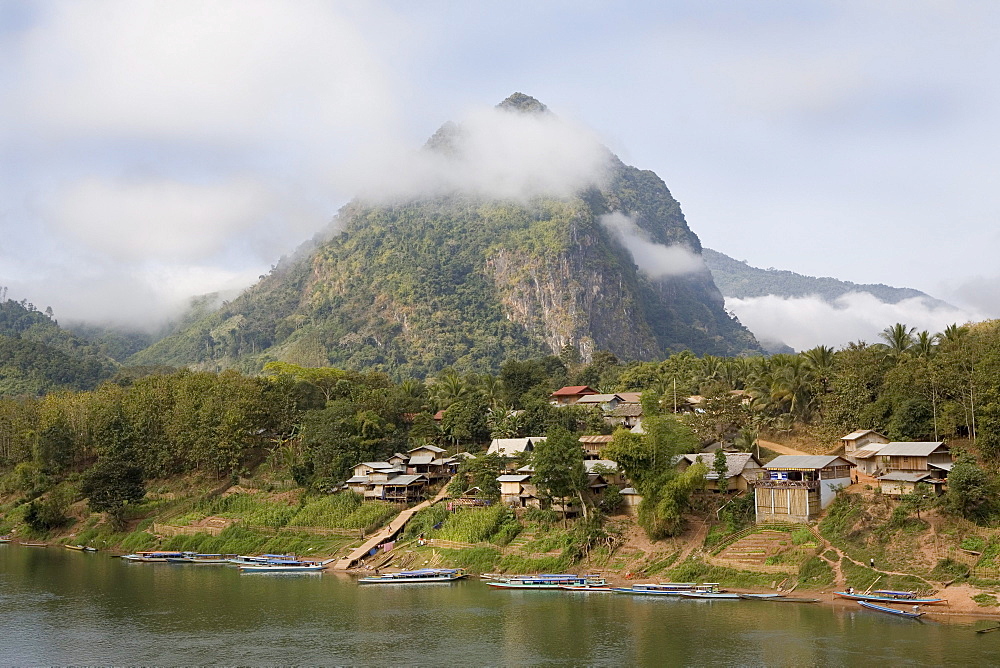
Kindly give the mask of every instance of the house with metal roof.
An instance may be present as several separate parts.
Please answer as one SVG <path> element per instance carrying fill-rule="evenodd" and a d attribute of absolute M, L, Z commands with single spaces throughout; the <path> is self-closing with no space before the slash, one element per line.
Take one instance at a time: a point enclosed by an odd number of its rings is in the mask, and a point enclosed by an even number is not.
<path fill-rule="evenodd" d="M 749 489 L 751 483 L 762 476 L 763 470 L 761 463 L 751 452 L 725 452 L 727 467 L 726 477 L 728 482 L 727 487 L 727 492 L 743 492 Z M 717 492 L 721 491 L 719 485 L 719 474 L 714 470 L 715 458 L 715 453 L 696 453 L 679 455 L 675 466 L 678 471 L 682 472 L 697 462 L 704 464 L 709 470 L 705 477 L 706 483 L 705 490 Z"/>
<path fill-rule="evenodd" d="M 875 456 L 880 489 L 887 494 L 897 494 L 911 493 L 918 483 L 923 482 L 930 484 L 938 493 L 942 493 L 948 475 L 952 467 L 952 459 L 949 447 L 944 442 L 891 442 L 881 447 Z"/>
<path fill-rule="evenodd" d="M 601 456 L 601 451 L 612 441 L 613 435 L 586 435 L 578 437 L 583 449 L 585 459 L 599 459 Z"/>
<path fill-rule="evenodd" d="M 854 465 L 843 457 L 827 455 L 780 455 L 763 466 L 765 473 L 761 479 L 751 482 L 754 489 L 757 522 L 774 521 L 800 522 L 804 523 L 815 519 L 834 499 L 838 490 L 851 484 L 851 469 Z"/>
<path fill-rule="evenodd" d="M 611 411 L 623 402 L 622 398 L 617 394 L 592 394 L 580 397 L 577 401 L 575 405 L 584 406 L 599 407 L 602 411 Z"/>
<path fill-rule="evenodd" d="M 521 496 L 524 490 L 523 485 L 529 483 L 531 478 L 531 474 L 506 474 L 498 477 L 497 480 L 500 485 L 501 502 L 505 505 L 519 507 L 523 507 L 524 502 Z"/>
<path fill-rule="evenodd" d="M 487 451 L 487 454 L 497 454 L 510 457 L 514 457 L 523 452 L 531 452 L 537 444 L 544 441 L 546 437 L 543 436 L 539 437 L 507 438 L 501 438 L 493 439 Z"/>
<path fill-rule="evenodd" d="M 853 454 L 858 451 L 867 451 L 872 449 L 876 449 L 880 446 L 890 442 L 889 438 L 873 430 L 867 429 L 865 430 L 857 430 L 841 438 L 840 441 L 844 449 L 844 457 L 853 462 L 857 463 Z"/>
<path fill-rule="evenodd" d="M 572 405 L 578 402 L 583 396 L 600 394 L 598 391 L 588 386 L 566 386 L 557 390 L 549 395 L 549 403 L 556 406 L 563 406 Z"/>

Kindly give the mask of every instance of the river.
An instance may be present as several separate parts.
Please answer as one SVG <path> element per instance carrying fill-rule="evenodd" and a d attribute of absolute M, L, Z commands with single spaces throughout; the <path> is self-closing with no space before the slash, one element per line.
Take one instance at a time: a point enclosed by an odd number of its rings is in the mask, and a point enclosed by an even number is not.
<path fill-rule="evenodd" d="M 261 665 L 285 664 L 458 665 L 707 665 L 719 666 L 1000 665 L 1000 633 L 976 634 L 973 630 L 990 624 L 970 619 L 920 622 L 847 607 L 742 601 L 691 601 L 622 595 L 492 590 L 475 579 L 448 585 L 358 587 L 351 576 L 333 573 L 294 575 L 248 575 L 229 567 L 128 563 L 104 554 L 84 554 L 53 547 L 45 549 L 0 544 L 0 665 L 128 664 L 161 665 L 194 664 Z"/>

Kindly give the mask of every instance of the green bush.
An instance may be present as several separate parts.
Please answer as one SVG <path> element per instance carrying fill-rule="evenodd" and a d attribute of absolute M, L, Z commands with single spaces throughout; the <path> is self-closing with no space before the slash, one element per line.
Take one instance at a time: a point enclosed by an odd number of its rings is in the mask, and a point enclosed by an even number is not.
<path fill-rule="evenodd" d="M 510 517 L 511 511 L 499 505 L 490 507 L 460 510 L 452 514 L 444 523 L 437 535 L 441 539 L 473 543 L 489 541 L 501 528 Z"/>
<path fill-rule="evenodd" d="M 832 567 L 824 560 L 818 557 L 813 557 L 808 560 L 800 567 L 799 576 L 799 583 L 802 587 L 809 588 L 817 588 L 829 586 L 833 584 L 835 579 L 835 573 Z"/>

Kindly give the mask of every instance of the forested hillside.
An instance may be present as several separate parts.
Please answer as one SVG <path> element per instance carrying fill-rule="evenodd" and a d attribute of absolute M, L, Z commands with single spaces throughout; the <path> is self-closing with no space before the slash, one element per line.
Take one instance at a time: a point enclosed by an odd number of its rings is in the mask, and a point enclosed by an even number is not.
<path fill-rule="evenodd" d="M 881 284 L 859 284 L 828 277 L 813 277 L 773 268 L 763 269 L 751 266 L 745 261 L 739 261 L 715 250 L 703 249 L 703 255 L 717 285 L 725 297 L 746 298 L 773 295 L 784 297 L 803 297 L 815 295 L 827 301 L 832 301 L 845 294 L 853 292 L 869 293 L 885 303 L 897 303 L 905 299 L 922 298 L 932 304 L 944 306 L 945 303 L 915 289 L 893 287 Z"/>
<path fill-rule="evenodd" d="M 107 355 L 102 344 L 88 342 L 62 329 L 49 313 L 42 313 L 27 301 L 6 300 L 0 304 L 0 396 L 37 395 L 60 389 L 80 390 L 94 388 L 100 382 L 112 376 L 118 368 L 117 363 Z"/>
<path fill-rule="evenodd" d="M 312 241 L 238 298 L 132 358 L 133 363 L 257 370 L 270 360 L 384 371 L 397 378 L 422 377 L 452 366 L 462 371 L 497 371 L 504 359 L 557 353 L 568 343 L 587 361 L 599 350 L 608 350 L 623 359 L 655 359 L 685 348 L 699 354 L 731 355 L 761 352 L 752 334 L 725 312 L 723 299 L 698 257 L 702 248 L 665 184 L 651 172 L 624 165 L 608 151 L 603 184 L 569 196 L 502 200 L 458 191 L 388 204 L 354 201 L 339 212 L 330 238 Z M 676 250 L 696 263 L 690 267 L 659 266 L 656 276 L 640 270 L 629 249 L 602 220 L 611 213 L 628 220 L 649 247 Z M 425 150 L 439 152 L 444 159 L 458 159 L 463 149 L 461 129 L 448 125 L 433 137 Z M 518 93 L 499 106 L 508 113 L 546 114 L 543 104 Z"/>

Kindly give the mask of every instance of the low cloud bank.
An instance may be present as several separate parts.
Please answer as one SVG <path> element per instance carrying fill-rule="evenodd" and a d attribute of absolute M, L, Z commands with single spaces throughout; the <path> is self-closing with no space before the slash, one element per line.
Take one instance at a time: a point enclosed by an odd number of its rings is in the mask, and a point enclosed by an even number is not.
<path fill-rule="evenodd" d="M 879 333 L 896 323 L 903 323 L 920 331 L 925 330 L 935 333 L 942 331 L 950 324 L 982 320 L 985 316 L 975 311 L 931 304 L 921 297 L 904 300 L 895 304 L 883 302 L 869 293 L 847 293 L 829 303 L 818 296 L 787 298 L 773 295 L 743 299 L 726 297 L 726 306 L 761 340 L 782 342 L 799 351 L 822 345 L 839 348 L 853 341 L 880 342 Z"/>
<path fill-rule="evenodd" d="M 653 278 L 659 278 L 689 274 L 706 270 L 703 258 L 698 254 L 682 245 L 664 245 L 652 241 L 647 233 L 639 227 L 631 217 L 619 212 L 601 216 L 600 221 L 630 252 L 638 269 Z"/>

